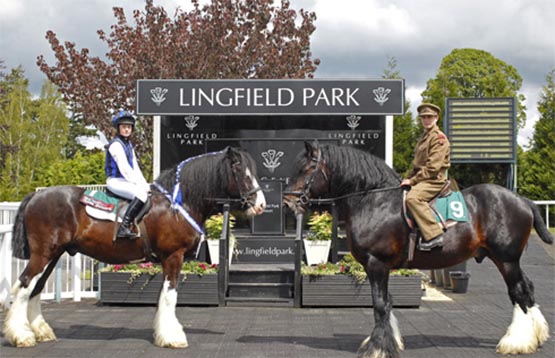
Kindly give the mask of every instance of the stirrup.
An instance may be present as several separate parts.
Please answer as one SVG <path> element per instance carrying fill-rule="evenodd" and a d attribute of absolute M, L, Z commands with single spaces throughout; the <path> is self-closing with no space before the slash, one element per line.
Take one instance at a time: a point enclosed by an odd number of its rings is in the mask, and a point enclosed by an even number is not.
<path fill-rule="evenodd" d="M 417 248 L 421 251 L 431 251 L 433 248 L 438 247 L 442 247 L 444 242 L 444 239 L 442 235 L 439 236 L 429 241 L 423 241 L 423 240 L 421 236 L 419 244 Z"/>
<path fill-rule="evenodd" d="M 138 235 L 137 233 L 133 231 L 129 228 L 125 227 L 122 225 L 121 225 L 118 230 L 117 235 L 116 233 L 116 238 L 122 238 L 126 239 L 133 240 L 137 239 Z"/>

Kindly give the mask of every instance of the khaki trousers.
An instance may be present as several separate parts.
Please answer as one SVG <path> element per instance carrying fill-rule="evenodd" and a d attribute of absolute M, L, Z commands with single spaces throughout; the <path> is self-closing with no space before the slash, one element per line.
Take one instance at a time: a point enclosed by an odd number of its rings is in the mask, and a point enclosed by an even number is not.
<path fill-rule="evenodd" d="M 446 183 L 443 181 L 424 181 L 426 182 L 421 182 L 414 186 L 412 186 L 406 197 L 406 204 L 415 220 L 422 233 L 424 240 L 428 241 L 442 234 L 443 230 L 440 224 L 436 222 L 435 218 L 427 203 L 432 200 L 439 192 Z"/>

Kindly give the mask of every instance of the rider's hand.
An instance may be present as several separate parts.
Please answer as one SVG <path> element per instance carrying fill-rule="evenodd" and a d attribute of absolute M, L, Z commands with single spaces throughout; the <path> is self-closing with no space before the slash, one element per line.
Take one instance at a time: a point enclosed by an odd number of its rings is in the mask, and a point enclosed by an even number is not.
<path fill-rule="evenodd" d="M 410 181 L 409 179 L 403 179 L 400 184 L 400 187 L 409 187 L 411 186 Z"/>

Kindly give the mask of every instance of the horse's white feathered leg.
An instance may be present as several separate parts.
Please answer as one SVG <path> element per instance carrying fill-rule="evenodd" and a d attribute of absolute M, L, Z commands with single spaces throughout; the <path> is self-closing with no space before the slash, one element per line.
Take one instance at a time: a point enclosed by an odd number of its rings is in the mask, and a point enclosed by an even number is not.
<path fill-rule="evenodd" d="M 534 328 L 537 340 L 538 340 L 538 345 L 541 345 L 547 341 L 549 337 L 549 326 L 546 320 L 540 310 L 538 305 L 534 305 L 533 307 L 529 309 L 529 312 L 532 316 L 534 323 Z"/>
<path fill-rule="evenodd" d="M 175 310 L 177 301 L 177 292 L 175 288 L 169 289 L 170 282 L 166 279 L 164 282 L 159 299 L 158 306 L 154 322 L 154 344 L 161 347 L 178 348 L 184 348 L 188 346 L 187 338 L 184 331 L 175 314 Z"/>
<path fill-rule="evenodd" d="M 513 313 L 513 319 L 505 334 L 499 342 L 497 346 L 497 352 L 503 354 L 529 354 L 535 352 L 540 344 L 540 339 L 547 339 L 548 334 L 545 330 L 545 328 L 540 328 L 541 333 L 538 336 L 538 326 L 542 326 L 541 319 L 538 317 L 544 318 L 539 309 L 534 310 L 535 313 L 532 313 L 532 308 L 527 308 L 527 313 L 524 313 L 518 304 L 516 304 Z"/>
<path fill-rule="evenodd" d="M 21 287 L 21 282 L 18 280 L 12 289 L 13 303 L 5 318 L 3 332 L 5 337 L 11 345 L 18 347 L 30 347 L 35 346 L 37 342 L 33 331 L 31 328 L 27 315 L 29 299 L 33 289 L 41 275 L 34 276 L 27 288 Z"/>
<path fill-rule="evenodd" d="M 391 310 L 390 315 L 390 324 L 393 334 L 395 340 L 400 351 L 404 350 L 404 344 L 400 330 L 397 319 Z"/>
<path fill-rule="evenodd" d="M 27 313 L 28 311 L 28 320 L 38 342 L 44 342 L 49 341 L 56 340 L 56 337 L 51 327 L 45 320 L 42 314 L 41 307 L 40 298 L 40 294 L 30 298 Z"/>

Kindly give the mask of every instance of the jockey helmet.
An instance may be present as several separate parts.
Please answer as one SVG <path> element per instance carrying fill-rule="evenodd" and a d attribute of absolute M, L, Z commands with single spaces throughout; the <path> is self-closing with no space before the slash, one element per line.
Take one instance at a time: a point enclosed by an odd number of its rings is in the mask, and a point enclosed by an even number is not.
<path fill-rule="evenodd" d="M 118 112 L 113 116 L 112 120 L 113 126 L 117 129 L 120 124 L 131 124 L 134 128 L 136 120 L 135 116 L 130 112 L 128 111 L 123 110 Z"/>

